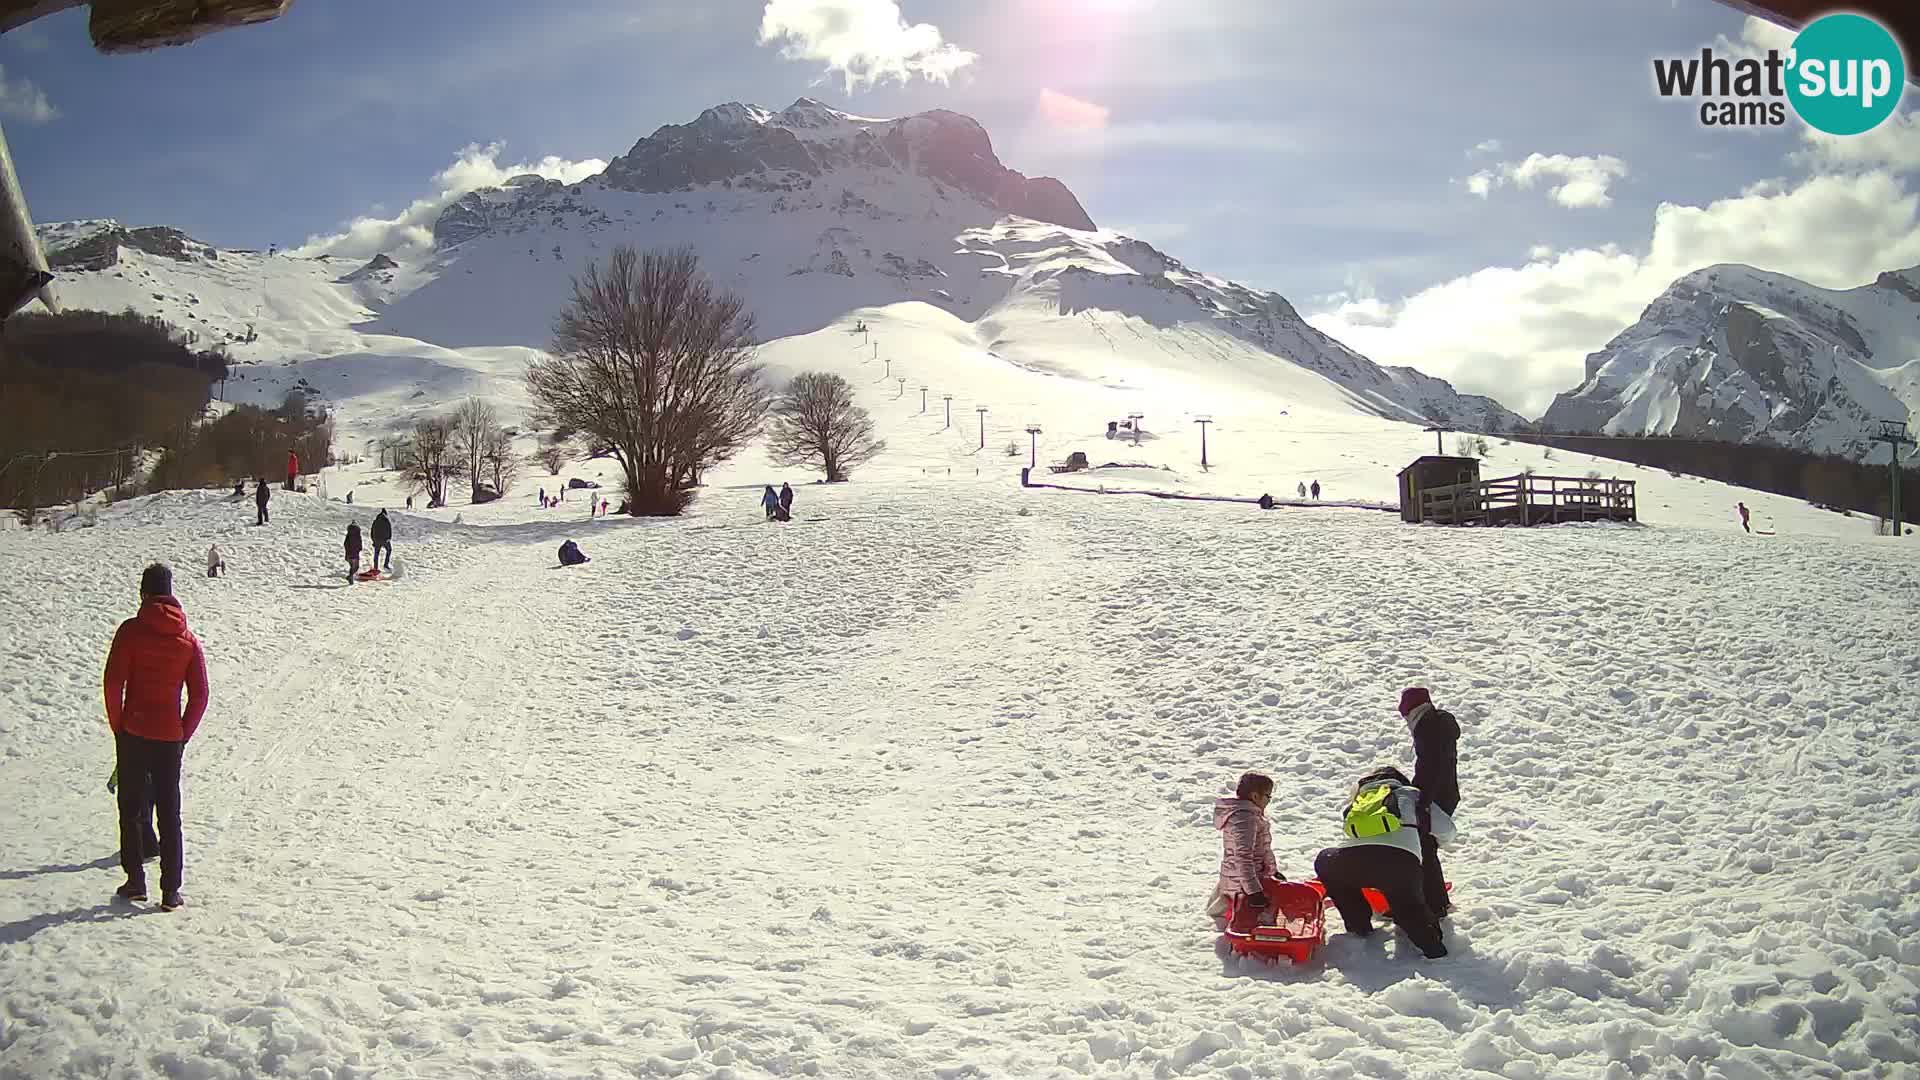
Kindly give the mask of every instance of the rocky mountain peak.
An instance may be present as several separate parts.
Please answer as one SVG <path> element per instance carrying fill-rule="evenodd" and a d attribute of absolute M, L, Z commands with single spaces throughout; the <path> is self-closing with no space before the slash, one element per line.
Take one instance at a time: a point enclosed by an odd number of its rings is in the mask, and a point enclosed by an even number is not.
<path fill-rule="evenodd" d="M 1065 185 L 1053 178 L 1030 178 L 1005 166 L 994 153 L 987 131 L 974 119 L 945 109 L 892 120 L 857 117 L 804 96 L 780 112 L 735 102 L 709 108 L 688 124 L 663 126 L 610 164 L 598 180 L 613 189 L 652 193 L 684 191 L 714 184 L 768 191 L 804 191 L 835 171 L 862 170 L 921 177 L 958 190 L 994 210 L 1077 229 L 1092 230 L 1096 225 Z"/>

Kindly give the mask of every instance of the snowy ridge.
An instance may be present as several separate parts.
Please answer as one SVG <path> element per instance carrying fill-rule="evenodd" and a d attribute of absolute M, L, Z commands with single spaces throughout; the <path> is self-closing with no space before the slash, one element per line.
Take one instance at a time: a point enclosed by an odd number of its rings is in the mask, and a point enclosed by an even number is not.
<path fill-rule="evenodd" d="M 1683 276 L 1650 305 L 1640 320 L 1587 359 L 1585 384 L 1556 398 L 1541 422 L 1563 430 L 1599 429 L 1610 433 L 1661 434 L 1740 441 L 1761 440 L 1808 450 L 1858 456 L 1866 451 L 1872 420 L 1910 418 L 1920 399 L 1920 268 L 1882 274 L 1873 284 L 1842 291 L 1822 289 L 1790 277 L 1739 265 L 1718 265 Z"/>

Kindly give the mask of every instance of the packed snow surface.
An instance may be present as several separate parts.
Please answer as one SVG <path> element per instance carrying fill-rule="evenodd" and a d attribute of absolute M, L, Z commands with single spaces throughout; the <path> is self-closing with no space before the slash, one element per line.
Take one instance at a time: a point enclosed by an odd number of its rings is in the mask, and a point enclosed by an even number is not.
<path fill-rule="evenodd" d="M 1007 477 L 913 473 L 830 488 L 800 484 L 793 523 L 765 524 L 746 471 L 678 521 L 587 521 L 582 501 L 540 512 L 526 490 L 490 506 L 395 515 L 400 582 L 345 585 L 339 536 L 388 492 L 367 475 L 355 503 L 280 493 L 262 529 L 247 497 L 171 492 L 109 507 L 91 530 L 0 533 L 0 877 L 0 1077 L 1074 1077 L 1909 1078 L 1920 1068 L 1920 803 L 1910 689 L 1920 669 L 1907 615 L 1920 597 L 1920 557 L 1890 539 L 1740 534 L 1722 505 L 1691 523 L 1494 530 L 1413 527 L 1375 510 L 1190 502 L 1020 489 Z M 1464 727 L 1450 957 L 1424 962 L 1402 940 L 1335 936 L 1311 965 L 1269 967 L 1227 956 L 1202 908 L 1220 855 L 1209 807 L 1249 767 L 1279 779 L 1271 814 L 1280 866 L 1299 877 L 1334 836 L 1345 785 L 1373 765 L 1411 762 L 1397 694 L 1427 684 Z M 174 562 L 179 596 L 208 653 L 214 703 L 186 758 L 187 908 L 120 907 L 99 666 L 146 561 Z M 230 577 L 197 576 L 210 541 L 225 548 Z M 594 561 L 561 571 L 553 553 L 569 537 Z"/>

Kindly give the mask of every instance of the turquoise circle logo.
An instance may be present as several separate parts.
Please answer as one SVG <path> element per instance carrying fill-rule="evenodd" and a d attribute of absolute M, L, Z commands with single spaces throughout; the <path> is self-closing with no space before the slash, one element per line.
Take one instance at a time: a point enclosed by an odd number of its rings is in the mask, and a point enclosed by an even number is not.
<path fill-rule="evenodd" d="M 1891 33 L 1874 20 L 1857 14 L 1843 13 L 1824 16 L 1807 25 L 1795 38 L 1789 60 L 1788 96 L 1796 112 L 1810 126 L 1828 134 L 1844 136 L 1869 132 L 1889 117 L 1897 107 L 1905 87 L 1906 69 L 1901 49 Z"/>

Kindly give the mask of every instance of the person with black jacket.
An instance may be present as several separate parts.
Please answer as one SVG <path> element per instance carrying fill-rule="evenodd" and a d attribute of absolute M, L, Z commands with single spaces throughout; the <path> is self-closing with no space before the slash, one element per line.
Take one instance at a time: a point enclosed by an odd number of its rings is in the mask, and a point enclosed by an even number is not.
<path fill-rule="evenodd" d="M 1456 717 L 1433 704 L 1429 690 L 1424 687 L 1409 687 L 1402 693 L 1398 709 L 1412 735 L 1415 751 L 1415 769 L 1413 784 L 1422 794 L 1422 812 L 1429 805 L 1437 807 L 1450 817 L 1455 814 L 1459 800 L 1457 749 L 1460 731 Z M 1431 835 L 1423 833 L 1423 881 L 1429 907 L 1437 918 L 1446 916 L 1451 908 L 1438 849 Z"/>
<path fill-rule="evenodd" d="M 261 477 L 256 480 L 255 498 L 257 509 L 257 525 L 265 526 L 269 520 L 268 505 L 271 497 L 270 488 L 265 478 Z"/>
<path fill-rule="evenodd" d="M 385 550 L 385 569 L 391 570 L 392 543 L 391 545 L 392 527 L 385 509 L 381 509 L 373 521 L 370 530 L 373 551 L 371 565 L 375 568 L 380 568 L 382 551 Z"/>
<path fill-rule="evenodd" d="M 790 486 L 783 482 L 778 497 L 778 519 L 782 521 L 790 520 L 792 507 L 794 499 L 794 494 Z"/>
<path fill-rule="evenodd" d="M 358 576 L 359 568 L 359 562 L 362 551 L 362 534 L 359 526 L 356 522 L 349 525 L 346 534 L 344 544 L 345 556 L 350 565 L 350 570 L 348 579 L 350 583 Z"/>

